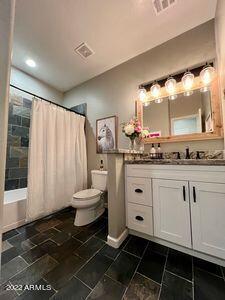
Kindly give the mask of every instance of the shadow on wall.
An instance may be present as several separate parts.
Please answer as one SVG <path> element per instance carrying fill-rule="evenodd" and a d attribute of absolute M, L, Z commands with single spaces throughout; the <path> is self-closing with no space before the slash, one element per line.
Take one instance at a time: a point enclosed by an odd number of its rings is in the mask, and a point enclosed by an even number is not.
<path fill-rule="evenodd" d="M 82 114 L 86 116 L 87 116 L 87 103 L 83 103 L 78 105 L 77 105 L 70 108 L 72 110 L 75 112 L 80 113 L 78 114 Z"/>
<path fill-rule="evenodd" d="M 107 160 L 106 155 L 100 154 L 96 154 L 96 129 L 91 127 L 91 125 L 89 121 L 86 116 L 85 130 L 86 132 L 87 142 L 87 151 L 88 161 L 87 159 L 88 165 L 88 187 L 91 187 L 91 170 L 98 169 L 99 169 L 100 165 L 100 161 L 103 160 L 104 164 L 104 168 L 107 169 Z M 77 105 L 70 108 L 72 110 L 76 112 L 84 115 L 87 116 L 87 103 L 84 103 Z"/>
<path fill-rule="evenodd" d="M 102 154 L 96 154 L 96 132 L 95 128 L 91 127 L 91 125 L 88 119 L 86 119 L 86 137 L 88 137 L 87 140 L 87 146 L 88 166 L 88 187 L 91 187 L 91 170 L 98 169 L 99 169 L 100 165 L 100 161 L 103 160 L 104 165 L 104 169 L 108 170 L 107 169 L 107 159 L 106 155 Z"/>

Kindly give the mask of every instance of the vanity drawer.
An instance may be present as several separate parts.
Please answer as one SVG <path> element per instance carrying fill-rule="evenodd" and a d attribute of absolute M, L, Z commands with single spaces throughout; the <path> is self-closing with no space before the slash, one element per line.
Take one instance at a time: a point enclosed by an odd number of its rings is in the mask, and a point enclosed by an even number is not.
<path fill-rule="evenodd" d="M 127 177 L 126 188 L 126 192 L 127 202 L 146 205 L 147 206 L 152 206 L 152 194 L 151 183 L 151 179 L 147 178 L 129 177 Z"/>
<path fill-rule="evenodd" d="M 127 228 L 132 229 L 146 234 L 153 235 L 153 216 L 152 207 L 146 207 L 146 206 L 129 203 L 127 206 Z"/>

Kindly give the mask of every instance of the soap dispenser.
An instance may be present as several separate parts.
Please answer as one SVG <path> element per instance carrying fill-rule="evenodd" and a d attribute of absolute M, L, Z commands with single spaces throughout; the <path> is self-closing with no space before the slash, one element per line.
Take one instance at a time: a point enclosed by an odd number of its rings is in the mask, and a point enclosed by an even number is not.
<path fill-rule="evenodd" d="M 101 171 L 105 170 L 104 169 L 103 159 L 102 161 L 101 159 L 100 164 L 100 169 L 99 167 L 100 171 Z"/>
<path fill-rule="evenodd" d="M 154 146 L 154 144 L 152 144 L 152 147 L 150 151 L 150 158 L 156 158 L 156 150 Z"/>
<path fill-rule="evenodd" d="M 156 154 L 156 158 L 158 159 L 162 159 L 162 151 L 160 145 L 160 143 L 158 143 L 158 146 Z"/>

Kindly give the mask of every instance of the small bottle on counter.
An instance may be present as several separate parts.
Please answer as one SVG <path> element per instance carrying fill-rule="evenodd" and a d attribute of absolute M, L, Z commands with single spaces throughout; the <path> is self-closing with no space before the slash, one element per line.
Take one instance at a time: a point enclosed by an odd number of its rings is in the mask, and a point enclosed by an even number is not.
<path fill-rule="evenodd" d="M 154 146 L 154 144 L 152 144 L 152 147 L 150 151 L 150 158 L 154 158 L 152 159 L 156 158 L 156 150 Z"/>
<path fill-rule="evenodd" d="M 156 155 L 157 159 L 162 159 L 162 151 L 160 145 L 160 143 L 158 143 L 158 147 L 156 153 Z"/>
<path fill-rule="evenodd" d="M 100 171 L 103 171 L 104 169 L 103 159 L 102 161 L 101 159 L 100 164 Z"/>

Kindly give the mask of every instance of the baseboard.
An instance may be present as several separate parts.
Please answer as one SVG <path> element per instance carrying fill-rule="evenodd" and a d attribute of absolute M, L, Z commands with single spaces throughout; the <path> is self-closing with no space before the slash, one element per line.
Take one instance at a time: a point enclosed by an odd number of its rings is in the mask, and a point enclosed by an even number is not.
<path fill-rule="evenodd" d="M 15 229 L 25 224 L 26 224 L 26 220 L 24 219 L 25 220 L 21 220 L 11 224 L 4 226 L 2 231 L 3 233 L 13 229 Z"/>
<path fill-rule="evenodd" d="M 120 246 L 126 238 L 128 235 L 128 229 L 126 228 L 118 238 L 114 238 L 109 235 L 107 237 L 107 243 L 108 245 L 113 247 L 114 248 L 119 248 Z"/>

